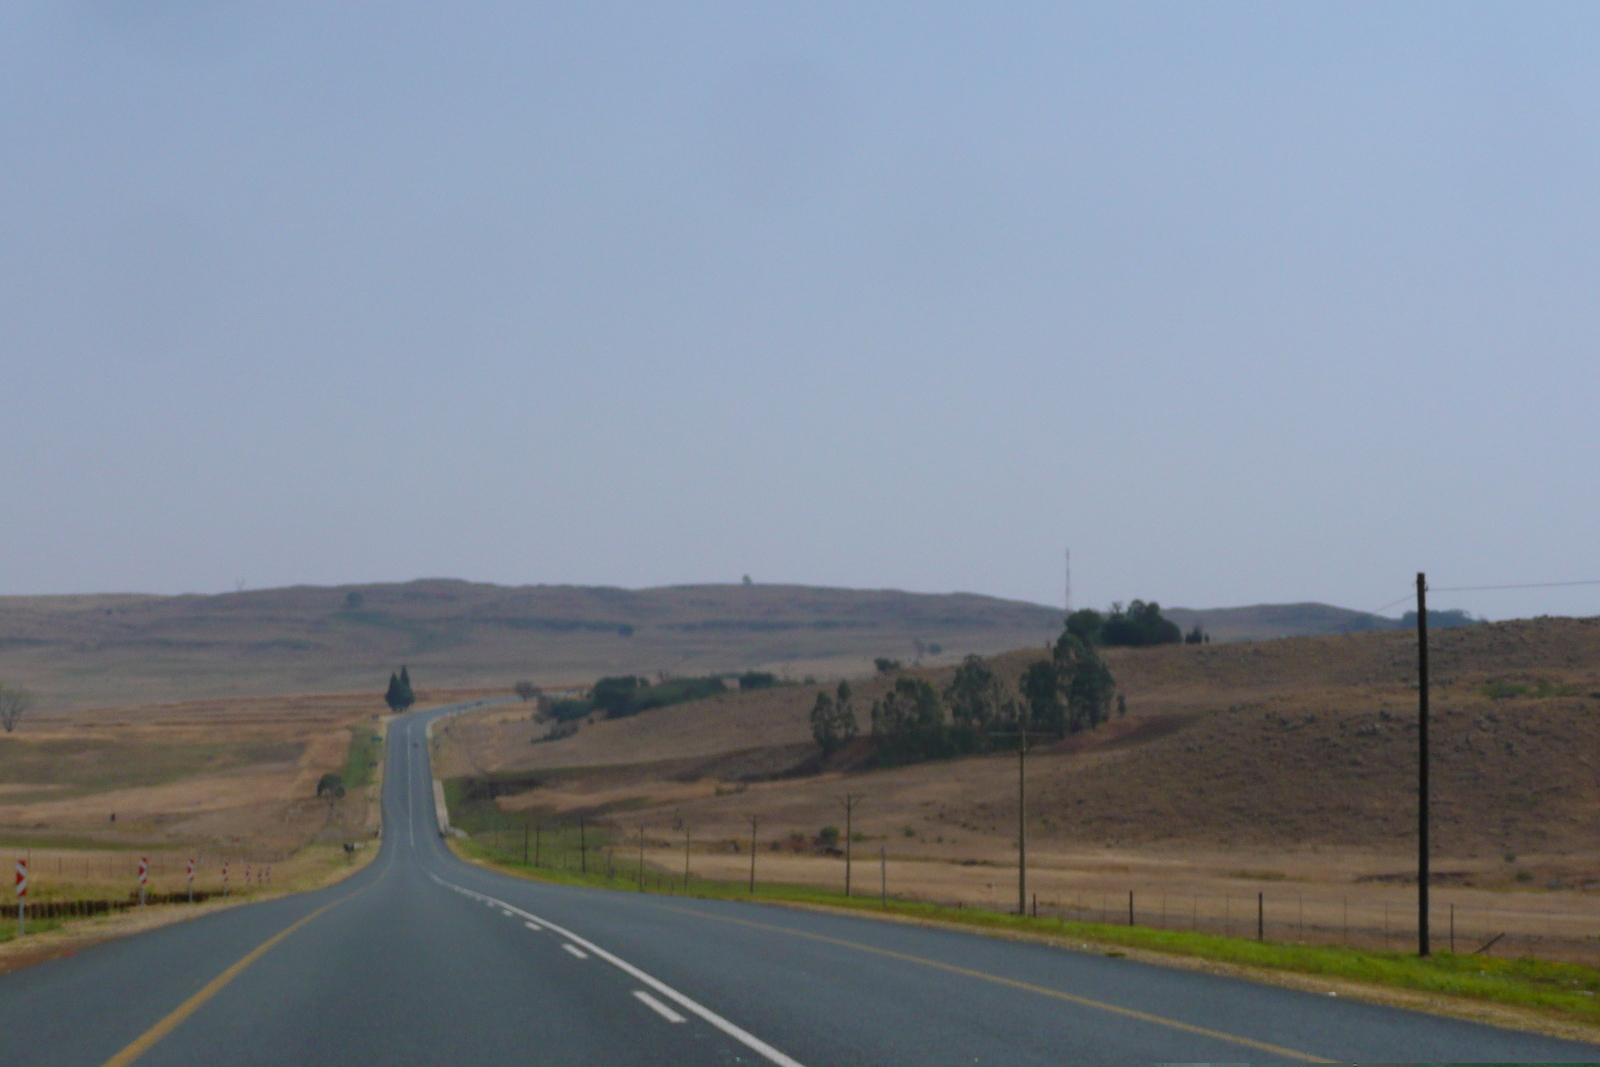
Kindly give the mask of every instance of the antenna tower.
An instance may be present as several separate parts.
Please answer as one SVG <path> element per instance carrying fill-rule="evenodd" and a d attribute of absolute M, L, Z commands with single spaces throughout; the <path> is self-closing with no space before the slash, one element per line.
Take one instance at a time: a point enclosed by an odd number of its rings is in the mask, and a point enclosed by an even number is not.
<path fill-rule="evenodd" d="M 1070 558 L 1070 549 L 1067 549 L 1065 555 L 1065 610 L 1069 615 L 1072 611 L 1071 561 Z"/>

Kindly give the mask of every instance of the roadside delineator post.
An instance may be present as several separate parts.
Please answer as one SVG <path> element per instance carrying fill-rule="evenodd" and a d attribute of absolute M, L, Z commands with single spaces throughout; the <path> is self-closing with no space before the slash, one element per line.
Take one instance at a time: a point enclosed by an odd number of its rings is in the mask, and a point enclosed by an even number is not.
<path fill-rule="evenodd" d="M 229 864 L 225 859 L 221 866 L 221 874 L 222 892 L 224 897 L 228 896 L 229 888 Z"/>
<path fill-rule="evenodd" d="M 28 883 L 28 860 L 20 857 L 16 862 L 16 893 L 18 900 L 18 937 L 25 933 L 25 901 Z"/>
<path fill-rule="evenodd" d="M 1264 892 L 1258 892 L 1258 941 L 1264 941 Z"/>
<path fill-rule="evenodd" d="M 195 862 L 192 857 L 187 860 L 186 874 L 187 880 L 188 902 L 193 904 L 193 891 Z"/>
<path fill-rule="evenodd" d="M 139 869 L 138 878 L 139 884 L 140 906 L 144 907 L 146 903 L 146 896 L 149 868 L 149 857 L 142 854 L 139 859 Z"/>

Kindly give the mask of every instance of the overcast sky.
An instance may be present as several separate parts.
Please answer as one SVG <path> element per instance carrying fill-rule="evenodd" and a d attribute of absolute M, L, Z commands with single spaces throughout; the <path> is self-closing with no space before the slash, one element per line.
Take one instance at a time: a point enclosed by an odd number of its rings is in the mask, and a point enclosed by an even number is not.
<path fill-rule="evenodd" d="M 1404 595 L 1417 569 L 1439 586 L 1595 578 L 1600 456 L 1600 6 L 839 4 L 241 4 L 189 0 L 13 2 L 0 6 L 0 353 L 4 392 L 0 592 L 195 591 L 453 576 L 485 581 L 651 585 L 738 579 L 985 593 L 1058 604 L 1067 546 L 1079 605 L 1141 597 L 1192 607 L 1315 599 L 1368 610 Z M 1600 588 L 1438 595 L 1434 604 L 1495 616 L 1600 613 Z"/>

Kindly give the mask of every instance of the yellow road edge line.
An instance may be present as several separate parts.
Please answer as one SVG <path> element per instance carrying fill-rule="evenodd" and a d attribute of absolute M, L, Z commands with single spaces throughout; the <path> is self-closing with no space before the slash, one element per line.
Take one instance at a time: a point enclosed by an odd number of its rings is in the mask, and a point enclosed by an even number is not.
<path fill-rule="evenodd" d="M 663 906 L 664 910 L 775 932 L 858 950 L 1023 990 L 1113 1014 L 1247 1047 L 1281 1057 L 1309 1063 L 1342 1063 L 1296 1050 L 1076 995 L 989 973 L 847 940 L 754 921 L 714 915 L 694 910 Z"/>
<path fill-rule="evenodd" d="M 103 1067 L 127 1067 L 172 1031 L 261 956 L 300 928 L 355 894 L 350 894 L 317 909 L 274 935 L 214 978 L 209 983 L 106 1062 Z"/>

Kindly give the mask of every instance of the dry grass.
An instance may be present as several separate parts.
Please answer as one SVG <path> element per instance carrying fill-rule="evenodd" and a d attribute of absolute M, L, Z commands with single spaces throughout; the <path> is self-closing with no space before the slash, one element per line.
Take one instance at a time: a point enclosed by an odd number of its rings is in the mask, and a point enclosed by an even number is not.
<path fill-rule="evenodd" d="M 1107 656 L 1131 707 L 1127 718 L 1030 755 L 1030 848 L 1040 900 L 1064 911 L 1098 912 L 1132 889 L 1155 907 L 1162 892 L 1220 923 L 1266 891 L 1274 922 L 1338 929 L 1346 903 L 1356 910 L 1354 939 L 1379 938 L 1389 911 L 1393 943 L 1399 945 L 1412 900 L 1416 732 L 1413 634 L 1392 632 L 1243 644 L 1114 651 Z M 585 727 L 572 739 L 531 745 L 542 728 L 511 712 L 458 719 L 441 738 L 446 773 L 501 776 L 510 788 L 497 802 L 508 819 L 571 819 L 580 814 L 661 835 L 686 824 L 707 844 L 706 871 L 734 878 L 747 862 L 748 815 L 762 818 L 761 844 L 843 823 L 840 794 L 865 793 L 855 819 L 872 859 L 885 846 L 895 890 L 921 899 L 1004 904 L 1015 899 L 1016 759 L 1009 754 L 885 770 L 863 770 L 858 754 L 817 775 L 805 717 L 814 687 L 714 699 Z M 1450 902 L 1458 905 L 1463 937 L 1519 929 L 1530 952 L 1600 945 L 1600 854 L 1592 830 L 1600 820 L 1600 784 L 1594 775 L 1600 694 L 1600 620 L 1546 620 L 1474 627 L 1434 634 L 1434 815 L 1440 934 Z M 842 880 L 841 862 L 812 853 L 769 855 L 776 878 L 821 886 Z M 999 660 L 1013 674 L 1038 654 L 1025 650 Z M 886 681 L 859 685 L 858 717 Z M 939 685 L 946 669 L 922 672 Z"/>
<path fill-rule="evenodd" d="M 228 860 L 232 889 L 243 890 L 247 865 L 253 880 L 269 864 L 274 888 L 297 884 L 323 851 L 343 857 L 342 843 L 370 841 L 376 829 L 376 786 L 353 789 L 341 800 L 314 796 L 321 775 L 345 770 L 354 736 L 382 732 L 374 698 L 337 695 L 212 701 L 43 715 L 27 719 L 16 733 L 0 739 L 0 768 L 11 788 L 0 796 L 0 847 L 31 857 L 30 900 L 123 898 L 135 890 L 138 856 L 151 857 L 151 892 L 182 890 L 186 860 L 197 860 L 197 889 L 219 889 L 221 863 Z"/>
<path fill-rule="evenodd" d="M 445 579 L 398 584 L 274 589 L 209 596 L 0 597 L 0 678 L 36 689 L 42 707 L 52 709 L 297 692 L 350 690 L 381 693 L 389 671 L 406 662 L 418 688 L 492 686 L 503 692 L 520 677 L 548 686 L 582 683 L 604 673 L 710 673 L 762 668 L 804 677 L 859 673 L 878 655 L 910 660 L 918 640 L 944 645 L 947 659 L 970 650 L 992 652 L 1044 639 L 1061 621 L 1053 608 L 967 594 L 936 595 L 771 585 L 687 586 L 640 590 L 566 586 L 506 587 Z M 350 593 L 361 595 L 359 608 L 346 603 Z"/>

